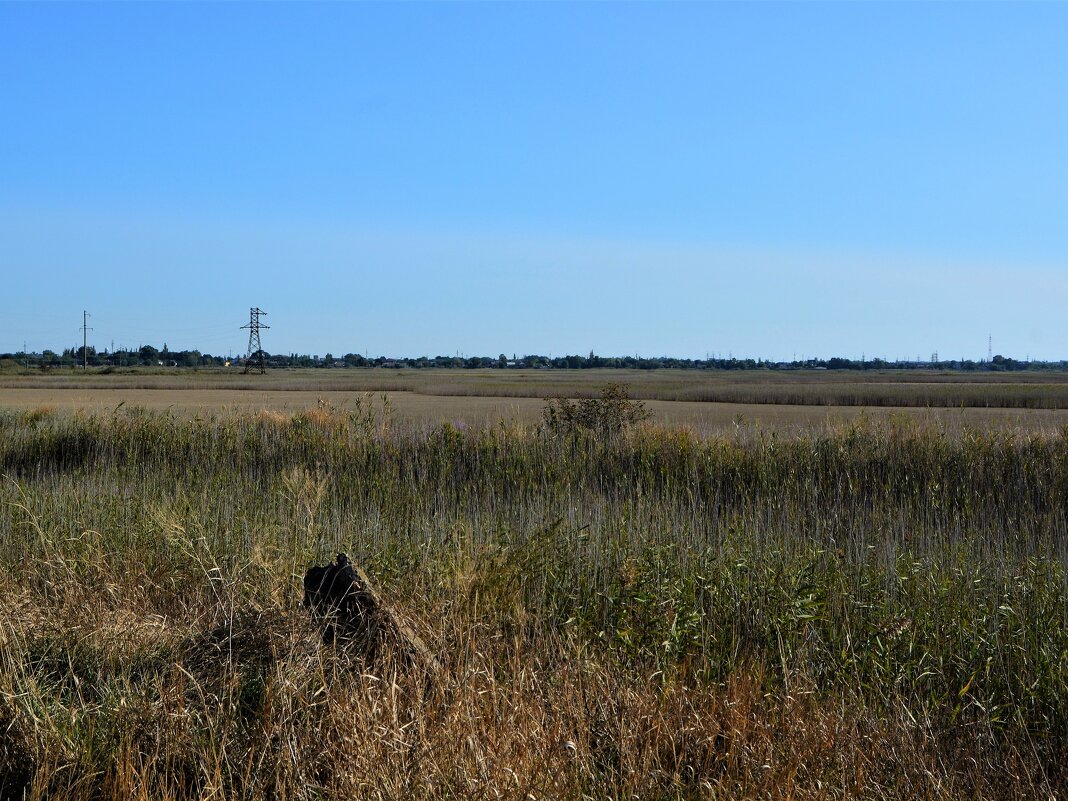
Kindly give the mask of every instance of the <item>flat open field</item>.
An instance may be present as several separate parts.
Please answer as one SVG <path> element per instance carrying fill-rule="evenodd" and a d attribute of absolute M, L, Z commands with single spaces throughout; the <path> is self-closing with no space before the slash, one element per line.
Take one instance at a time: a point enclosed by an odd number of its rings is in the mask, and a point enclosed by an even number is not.
<path fill-rule="evenodd" d="M 1052 431 L 1068 425 L 1068 375 L 1061 373 L 994 373 L 775 371 L 732 372 L 660 370 L 656 371 L 426 370 L 277 370 L 264 375 L 246 375 L 225 369 L 163 373 L 140 371 L 105 374 L 98 372 L 0 377 L 0 409 L 54 407 L 58 410 L 106 411 L 123 405 L 170 411 L 184 416 L 267 410 L 291 414 L 325 403 L 344 409 L 365 393 L 388 396 L 396 420 L 423 427 L 446 421 L 477 425 L 502 419 L 532 422 L 539 418 L 546 398 L 559 395 L 573 397 L 595 394 L 606 383 L 625 383 L 633 397 L 645 400 L 656 421 L 710 433 L 747 425 L 779 429 L 812 429 L 857 418 L 902 415 L 956 429 L 965 427 Z"/>
<path fill-rule="evenodd" d="M 1059 432 L 971 431 L 947 437 L 942 429 L 885 418 L 770 437 L 740 427 L 712 437 L 663 426 L 538 430 L 531 426 L 405 427 L 353 412 L 354 404 L 289 415 L 256 412 L 210 417 L 102 407 L 97 414 L 0 413 L 0 798 L 180 800 L 516 799 L 837 799 L 1030 801 L 1068 796 L 1068 439 Z M 303 573 L 344 551 L 372 577 L 392 617 L 352 608 L 308 611 Z M 205 401 L 214 392 L 264 400 L 262 389 L 67 389 L 72 393 L 146 393 Z M 399 392 L 428 404 L 541 403 L 536 399 L 454 398 Z M 827 414 L 827 406 L 757 406 Z M 315 392 L 272 390 L 277 403 Z"/>
<path fill-rule="evenodd" d="M 1064 401 L 1064 375 L 792 374 L 321 370 L 246 376 L 222 371 L 4 376 L 0 388 L 0 798 L 97 799 L 582 799 L 1031 799 L 1068 797 L 1068 658 L 1068 408 L 1027 407 Z M 389 616 L 349 606 L 308 611 L 304 572 L 341 552 L 372 576 Z M 537 421 L 548 396 L 589 394 L 610 381 L 624 384 L 652 410 L 655 424 L 626 428 L 609 402 L 576 424 L 500 426 L 498 420 Z"/>

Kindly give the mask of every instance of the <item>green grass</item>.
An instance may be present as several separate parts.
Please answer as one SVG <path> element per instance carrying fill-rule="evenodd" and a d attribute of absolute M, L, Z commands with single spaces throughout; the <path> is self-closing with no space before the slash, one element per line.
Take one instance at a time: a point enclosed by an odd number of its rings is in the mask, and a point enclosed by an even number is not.
<path fill-rule="evenodd" d="M 715 438 L 649 425 L 617 437 L 551 437 L 534 427 L 405 429 L 364 403 L 351 413 L 325 407 L 303 414 L 183 419 L 134 411 L 63 417 L 47 412 L 0 415 L 0 575 L 3 585 L 0 639 L 0 775 L 42 797 L 396 797 L 745 797 L 1028 798 L 1068 791 L 1061 766 L 1068 755 L 1068 554 L 1065 547 L 1068 436 L 948 431 L 898 420 L 788 436 L 747 429 Z M 300 604 L 299 575 L 342 548 L 364 565 L 440 656 L 445 668 L 438 685 L 322 647 Z"/>

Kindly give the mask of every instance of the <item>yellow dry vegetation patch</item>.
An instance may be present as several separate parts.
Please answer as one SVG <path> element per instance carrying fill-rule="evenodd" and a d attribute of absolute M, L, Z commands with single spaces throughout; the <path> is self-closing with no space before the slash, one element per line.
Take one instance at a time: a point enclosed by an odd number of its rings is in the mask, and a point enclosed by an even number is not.
<path fill-rule="evenodd" d="M 256 415 L 256 420 L 259 424 L 279 428 L 285 425 L 288 419 L 286 416 L 278 412 L 267 409 L 261 409 Z"/>

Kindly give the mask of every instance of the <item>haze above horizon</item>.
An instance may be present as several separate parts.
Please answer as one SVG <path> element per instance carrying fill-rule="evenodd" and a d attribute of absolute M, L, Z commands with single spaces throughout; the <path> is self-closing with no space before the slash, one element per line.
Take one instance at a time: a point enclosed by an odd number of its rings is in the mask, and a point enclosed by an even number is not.
<path fill-rule="evenodd" d="M 800 356 L 984 358 L 989 334 L 998 354 L 1052 360 L 1068 357 L 1068 323 L 1060 309 L 1068 293 L 1068 110 L 1063 91 L 1068 77 L 1068 4 L 36 4 L 0 3 L 0 254 L 5 290 L 0 301 L 0 351 L 80 346 L 81 310 L 92 312 L 90 344 L 244 351 L 249 306 L 268 310 L 263 345 L 269 352 L 366 352 L 390 356 L 515 353 L 703 356 L 709 352 L 780 360 Z"/>

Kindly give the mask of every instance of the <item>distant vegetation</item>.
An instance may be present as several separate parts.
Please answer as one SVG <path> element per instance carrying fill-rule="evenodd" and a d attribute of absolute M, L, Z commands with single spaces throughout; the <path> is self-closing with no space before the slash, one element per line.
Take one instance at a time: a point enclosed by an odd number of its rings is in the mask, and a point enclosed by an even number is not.
<path fill-rule="evenodd" d="M 744 370 L 772 369 L 783 370 L 812 369 L 843 370 L 928 370 L 990 371 L 1059 370 L 1068 369 L 1068 361 L 1043 362 L 1018 360 L 997 354 L 990 362 L 966 360 L 922 361 L 890 361 L 880 358 L 857 360 L 836 357 L 788 361 L 773 361 L 749 358 L 724 358 L 690 359 L 670 357 L 598 356 L 592 352 L 585 356 L 573 355 L 553 357 L 539 355 L 509 356 L 451 356 L 390 358 L 382 356 L 371 358 L 355 353 L 337 355 L 263 354 L 268 366 L 276 368 L 298 367 L 313 368 L 357 368 L 384 367 L 476 369 L 645 369 Z M 184 367 L 193 368 L 243 364 L 243 355 L 232 357 L 203 353 L 197 350 L 169 351 L 164 343 L 162 350 L 146 345 L 134 350 L 98 351 L 92 347 L 87 348 L 84 361 L 94 368 L 151 367 Z M 59 352 L 46 350 L 41 353 L 0 353 L 0 366 L 46 369 L 83 366 L 83 349 L 78 345 Z"/>
<path fill-rule="evenodd" d="M 551 434 L 544 425 L 412 428 L 397 425 L 381 402 L 361 399 L 346 410 L 323 403 L 305 413 L 186 418 L 122 408 L 100 415 L 61 416 L 46 408 L 0 416 L 0 778 L 6 798 L 273 798 L 1053 798 L 1068 792 L 1068 554 L 1068 436 L 962 432 L 867 420 L 821 433 L 773 434 L 741 426 L 730 436 L 705 437 L 637 421 L 611 437 L 586 424 Z M 325 647 L 301 605 L 300 573 L 342 549 L 361 562 L 444 664 L 438 682 Z"/>

